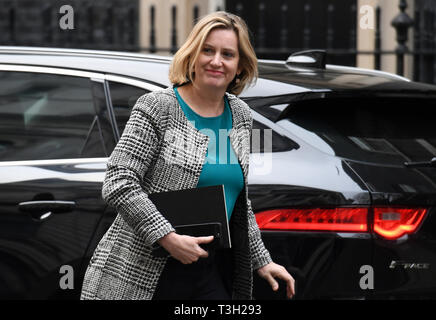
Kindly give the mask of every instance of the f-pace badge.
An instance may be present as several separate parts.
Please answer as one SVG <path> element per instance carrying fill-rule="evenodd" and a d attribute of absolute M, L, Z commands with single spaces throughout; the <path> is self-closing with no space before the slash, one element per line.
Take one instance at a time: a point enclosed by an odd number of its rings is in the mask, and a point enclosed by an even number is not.
<path fill-rule="evenodd" d="M 388 268 L 393 269 L 399 268 L 404 269 L 429 269 L 430 267 L 430 263 L 419 263 L 411 262 L 397 261 L 393 260 Z"/>

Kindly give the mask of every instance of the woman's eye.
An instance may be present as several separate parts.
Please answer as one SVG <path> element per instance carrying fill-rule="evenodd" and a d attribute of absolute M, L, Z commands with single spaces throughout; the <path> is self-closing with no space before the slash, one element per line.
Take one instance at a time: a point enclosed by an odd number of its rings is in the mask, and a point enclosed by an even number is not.
<path fill-rule="evenodd" d="M 234 57 L 234 54 L 230 52 L 225 52 L 224 55 L 226 57 Z"/>
<path fill-rule="evenodd" d="M 210 48 L 205 48 L 204 47 L 203 52 L 207 53 L 211 53 L 212 51 L 212 49 Z"/>

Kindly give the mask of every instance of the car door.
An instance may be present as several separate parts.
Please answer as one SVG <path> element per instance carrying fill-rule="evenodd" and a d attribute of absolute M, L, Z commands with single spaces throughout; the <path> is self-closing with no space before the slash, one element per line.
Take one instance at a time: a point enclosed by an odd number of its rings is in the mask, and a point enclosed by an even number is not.
<path fill-rule="evenodd" d="M 113 133 L 104 98 L 103 76 L 98 74 L 39 67 L 22 67 L 0 66 L 0 299 L 17 299 L 77 298 L 80 293 L 83 270 L 82 260 L 90 241 L 106 207 L 101 197 L 101 189 L 108 154 L 115 144 Z"/>
<path fill-rule="evenodd" d="M 117 141 L 123 132 L 128 119 L 129 119 L 132 109 L 139 97 L 151 91 L 160 89 L 160 87 L 141 81 L 119 76 L 110 75 L 106 75 L 105 90 L 106 95 L 109 99 L 108 104 L 113 117 L 114 127 L 114 132 L 115 140 Z M 110 207 L 107 207 L 93 238 L 90 244 L 86 254 L 85 264 L 87 264 L 91 257 L 100 239 L 108 229 L 114 220 L 117 214 L 114 208 Z M 113 146 L 108 151 L 109 155 L 112 152 Z"/>

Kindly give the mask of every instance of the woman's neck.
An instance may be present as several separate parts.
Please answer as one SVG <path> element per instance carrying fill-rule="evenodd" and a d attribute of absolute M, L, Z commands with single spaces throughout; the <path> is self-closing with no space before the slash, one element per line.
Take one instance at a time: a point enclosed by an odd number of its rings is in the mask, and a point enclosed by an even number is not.
<path fill-rule="evenodd" d="M 220 115 L 223 111 L 224 106 L 224 102 L 223 98 L 225 93 L 220 90 L 211 90 L 207 88 L 199 88 L 193 84 L 190 83 L 185 85 L 178 88 L 178 91 L 182 98 L 187 104 L 201 115 L 208 116 L 216 116 Z"/>

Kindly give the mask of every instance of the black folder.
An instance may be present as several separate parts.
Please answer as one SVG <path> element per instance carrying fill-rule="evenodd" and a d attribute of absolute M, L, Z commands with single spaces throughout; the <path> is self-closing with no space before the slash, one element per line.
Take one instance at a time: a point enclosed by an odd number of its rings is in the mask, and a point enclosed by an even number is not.
<path fill-rule="evenodd" d="M 214 240 L 209 244 L 202 245 L 205 249 L 214 248 L 231 248 L 231 243 L 224 189 L 224 185 L 211 186 L 156 193 L 149 194 L 149 198 L 153 203 L 161 214 L 168 220 L 175 229 L 178 234 L 194 236 L 214 236 Z M 154 256 L 164 256 L 168 255 L 165 249 L 157 245 L 153 251 Z"/>

